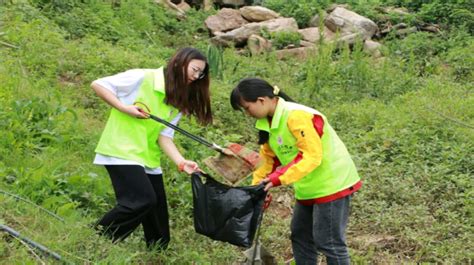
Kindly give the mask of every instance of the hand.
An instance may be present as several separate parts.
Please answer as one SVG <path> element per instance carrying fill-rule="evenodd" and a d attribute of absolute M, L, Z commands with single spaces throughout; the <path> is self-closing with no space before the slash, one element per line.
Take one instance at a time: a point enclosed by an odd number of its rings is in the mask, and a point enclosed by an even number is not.
<path fill-rule="evenodd" d="M 148 118 L 148 114 L 143 111 L 142 109 L 137 106 L 133 105 L 127 105 L 119 110 L 133 117 L 138 118 L 144 119 Z"/>
<path fill-rule="evenodd" d="M 183 171 L 190 175 L 191 174 L 197 171 L 201 171 L 201 170 L 196 162 L 189 160 L 185 160 L 181 162 L 178 167 L 180 171 Z"/>
<path fill-rule="evenodd" d="M 274 186 L 273 185 L 273 184 L 268 177 L 264 179 L 259 183 L 262 184 L 262 183 L 266 185 L 265 186 L 264 190 L 267 191 Z"/>

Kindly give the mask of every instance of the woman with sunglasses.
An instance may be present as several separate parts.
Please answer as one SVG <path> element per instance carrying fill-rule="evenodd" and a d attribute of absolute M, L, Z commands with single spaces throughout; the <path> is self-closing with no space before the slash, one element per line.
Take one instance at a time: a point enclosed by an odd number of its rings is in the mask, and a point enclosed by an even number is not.
<path fill-rule="evenodd" d="M 182 115 L 195 116 L 200 124 L 205 125 L 212 122 L 209 87 L 208 65 L 206 57 L 199 51 L 193 48 L 182 48 L 170 59 L 166 66 L 156 69 L 136 69 L 95 80 L 91 86 L 98 96 L 113 107 L 96 149 L 94 164 L 104 165 L 108 172 L 115 192 L 117 204 L 99 220 L 95 227 L 100 233 L 109 237 L 115 242 L 124 239 L 141 224 L 143 228 L 147 247 L 152 248 L 165 249 L 170 241 L 169 220 L 160 160 L 161 153 L 167 155 L 177 166 L 178 170 L 191 174 L 199 169 L 197 163 L 184 158 L 173 142 L 174 131 L 148 118 L 149 113 L 176 125 Z"/>

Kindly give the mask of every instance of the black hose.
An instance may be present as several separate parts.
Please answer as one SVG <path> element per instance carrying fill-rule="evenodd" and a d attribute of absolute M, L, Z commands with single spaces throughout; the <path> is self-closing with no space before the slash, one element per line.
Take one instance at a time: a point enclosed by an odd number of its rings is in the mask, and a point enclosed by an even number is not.
<path fill-rule="evenodd" d="M 5 191 L 0 189 L 0 193 L 2 193 L 6 195 L 10 196 L 27 203 L 31 204 L 44 211 L 50 215 L 54 217 L 62 222 L 66 221 L 65 220 L 59 216 L 52 212 L 30 201 L 19 196 Z"/>
<path fill-rule="evenodd" d="M 38 243 L 37 243 L 30 239 L 21 235 L 20 234 L 20 233 L 9 227 L 5 225 L 1 224 L 0 225 L 0 231 L 5 231 L 12 236 L 19 239 L 20 240 L 40 251 L 44 254 L 48 256 L 50 256 L 57 260 L 61 260 L 61 256 L 58 254 L 49 250 L 49 249 L 42 245 Z"/>

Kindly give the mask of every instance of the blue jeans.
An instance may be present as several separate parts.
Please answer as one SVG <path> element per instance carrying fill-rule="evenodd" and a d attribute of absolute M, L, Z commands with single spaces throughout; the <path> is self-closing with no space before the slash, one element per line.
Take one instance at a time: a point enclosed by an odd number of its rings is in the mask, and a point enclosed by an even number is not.
<path fill-rule="evenodd" d="M 348 218 L 351 196 L 347 196 L 337 200 L 322 204 L 317 204 L 305 206 L 297 202 L 295 206 L 293 218 L 291 224 L 291 238 L 294 258 L 297 265 L 313 265 L 317 263 L 317 257 L 319 253 L 323 253 L 326 257 L 328 265 L 337 264 L 350 264 L 350 259 L 346 243 L 345 232 Z"/>

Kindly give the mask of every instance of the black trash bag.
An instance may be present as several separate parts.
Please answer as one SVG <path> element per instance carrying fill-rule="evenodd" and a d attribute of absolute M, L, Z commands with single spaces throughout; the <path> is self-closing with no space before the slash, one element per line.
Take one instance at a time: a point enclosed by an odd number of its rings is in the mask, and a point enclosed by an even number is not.
<path fill-rule="evenodd" d="M 259 217 L 262 213 L 266 193 L 264 190 L 264 185 L 241 187 L 232 187 L 218 182 L 208 175 L 201 173 L 192 173 L 192 182 L 194 214 L 194 226 L 197 233 L 207 236 L 213 239 L 230 243 L 238 246 L 247 247 L 251 246 L 257 229 Z"/>

